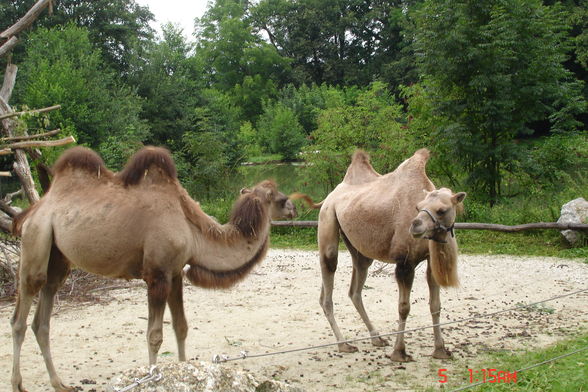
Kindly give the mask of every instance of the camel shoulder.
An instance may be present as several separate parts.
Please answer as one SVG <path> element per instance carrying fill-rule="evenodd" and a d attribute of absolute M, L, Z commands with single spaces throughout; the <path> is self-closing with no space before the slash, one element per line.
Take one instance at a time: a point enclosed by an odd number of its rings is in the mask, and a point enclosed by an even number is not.
<path fill-rule="evenodd" d="M 382 176 L 375 171 L 371 164 L 369 154 L 362 150 L 356 150 L 352 157 L 352 161 L 348 168 L 345 176 L 343 182 L 350 185 L 357 185 L 373 181 Z"/>
<path fill-rule="evenodd" d="M 156 147 L 144 147 L 131 157 L 121 172 L 117 173 L 117 178 L 121 181 L 124 186 L 128 186 L 137 185 L 148 179 L 151 182 L 168 182 L 177 180 L 177 172 L 175 164 L 168 150 L 164 148 Z"/>

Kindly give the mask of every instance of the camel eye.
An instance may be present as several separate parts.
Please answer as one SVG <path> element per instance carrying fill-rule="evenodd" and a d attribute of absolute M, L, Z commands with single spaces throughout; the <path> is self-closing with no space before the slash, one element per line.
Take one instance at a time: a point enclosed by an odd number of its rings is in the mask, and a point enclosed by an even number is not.
<path fill-rule="evenodd" d="M 440 216 L 444 215 L 447 211 L 448 210 L 440 209 L 437 211 L 438 216 L 439 215 Z"/>

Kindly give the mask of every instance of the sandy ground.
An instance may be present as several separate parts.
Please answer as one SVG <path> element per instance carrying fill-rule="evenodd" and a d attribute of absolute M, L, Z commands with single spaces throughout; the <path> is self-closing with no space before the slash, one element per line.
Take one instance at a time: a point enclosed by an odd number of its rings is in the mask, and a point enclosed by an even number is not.
<path fill-rule="evenodd" d="M 334 346 L 286 354 L 235 361 L 225 365 L 247 369 L 257 375 L 271 377 L 297 385 L 309 391 L 372 391 L 419 390 L 429 386 L 440 387 L 438 369 L 446 368 L 449 381 L 458 384 L 465 378 L 467 366 L 483 367 L 484 354 L 493 351 L 544 347 L 588 327 L 588 291 L 534 307 L 443 327 L 446 345 L 454 353 L 454 359 L 441 361 L 432 358 L 433 341 L 431 329 L 410 333 L 406 337 L 407 349 L 416 361 L 404 364 L 393 363 L 385 355 L 391 353 L 391 347 L 379 348 L 371 346 L 369 340 L 358 343 L 359 353 L 339 354 Z M 186 311 L 190 328 L 187 344 L 188 358 L 209 361 L 216 353 L 236 357 L 244 350 L 256 354 L 331 343 L 334 339 L 318 302 L 321 281 L 317 252 L 270 250 L 267 258 L 248 279 L 230 290 L 212 291 L 186 286 L 184 290 Z M 52 321 L 52 351 L 57 368 L 64 381 L 84 391 L 106 391 L 110 382 L 124 370 L 148 363 L 145 336 L 147 308 L 145 288 L 136 287 L 105 292 L 112 300 L 99 303 L 75 304 L 59 303 Z M 442 291 L 442 321 L 455 320 L 549 298 L 588 287 L 588 265 L 569 260 L 530 257 L 490 256 L 460 256 L 461 288 Z M 392 267 L 376 262 L 372 267 L 364 292 L 364 303 L 372 320 L 382 333 L 395 331 L 397 319 L 397 290 Z M 336 318 L 347 339 L 369 335 L 346 294 L 351 274 L 351 262 L 348 252 L 341 252 L 334 297 Z M 25 387 L 31 392 L 50 390 L 45 367 L 33 334 L 29 329 L 23 346 L 22 369 Z M 406 328 L 430 325 L 428 294 L 423 263 L 417 270 L 411 298 L 412 307 Z M 14 306 L 0 309 L 0 390 L 9 390 L 12 349 L 9 321 Z M 176 361 L 176 346 L 167 312 L 160 361 L 167 363 Z"/>

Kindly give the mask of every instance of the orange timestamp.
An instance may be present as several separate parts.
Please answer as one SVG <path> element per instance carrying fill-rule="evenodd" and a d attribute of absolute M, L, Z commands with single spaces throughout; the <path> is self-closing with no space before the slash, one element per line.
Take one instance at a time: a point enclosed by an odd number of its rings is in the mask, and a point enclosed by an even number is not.
<path fill-rule="evenodd" d="M 517 372 L 504 371 L 500 371 L 496 369 L 467 369 L 469 374 L 469 383 L 517 383 Z M 445 383 L 448 381 L 448 377 L 446 373 L 447 369 L 438 369 L 439 383 Z"/>

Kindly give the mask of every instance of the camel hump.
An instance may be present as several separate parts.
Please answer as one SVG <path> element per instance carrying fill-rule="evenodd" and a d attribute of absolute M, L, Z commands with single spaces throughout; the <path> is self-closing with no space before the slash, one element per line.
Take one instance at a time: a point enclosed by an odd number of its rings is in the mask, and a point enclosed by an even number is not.
<path fill-rule="evenodd" d="M 65 151 L 53 165 L 53 170 L 55 177 L 67 170 L 76 170 L 85 171 L 92 175 L 99 177 L 100 175 L 108 172 L 103 160 L 97 153 L 87 148 L 80 146 L 76 146 Z"/>
<path fill-rule="evenodd" d="M 118 175 L 125 186 L 139 184 L 148 174 L 149 170 L 153 167 L 159 168 L 162 175 L 172 180 L 177 179 L 177 172 L 175 164 L 168 150 L 164 148 L 149 146 L 140 150 L 131 157 L 123 169 Z"/>
<path fill-rule="evenodd" d="M 425 162 L 427 162 L 430 156 L 430 151 L 426 148 L 422 148 L 418 150 L 413 154 L 414 157 L 418 157 L 419 158 Z"/>
<path fill-rule="evenodd" d="M 346 174 L 343 181 L 348 184 L 352 185 L 356 185 L 370 182 L 381 176 L 373 168 L 370 161 L 370 157 L 368 153 L 358 148 L 353 154 L 351 163 L 347 170 Z"/>

